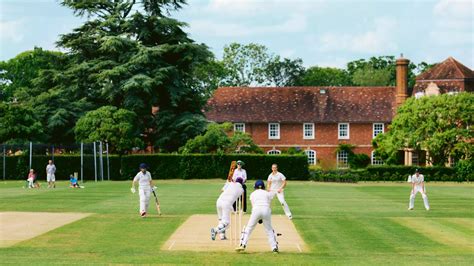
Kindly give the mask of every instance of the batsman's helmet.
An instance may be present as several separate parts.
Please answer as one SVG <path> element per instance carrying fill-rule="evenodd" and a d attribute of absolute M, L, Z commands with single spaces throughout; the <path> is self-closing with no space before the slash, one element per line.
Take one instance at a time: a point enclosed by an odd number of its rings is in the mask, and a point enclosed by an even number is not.
<path fill-rule="evenodd" d="M 139 166 L 140 169 L 148 169 L 148 165 L 145 163 L 141 163 Z"/>
<path fill-rule="evenodd" d="M 263 181 L 261 180 L 257 180 L 255 183 L 254 188 L 257 189 L 265 189 L 265 185 Z"/>
<path fill-rule="evenodd" d="M 235 182 L 240 183 L 242 186 L 243 182 L 243 179 L 241 177 L 237 177 L 239 178 L 236 178 Z"/>
<path fill-rule="evenodd" d="M 239 160 L 235 163 L 238 165 L 242 165 L 241 166 L 245 165 L 245 163 L 243 161 Z"/>

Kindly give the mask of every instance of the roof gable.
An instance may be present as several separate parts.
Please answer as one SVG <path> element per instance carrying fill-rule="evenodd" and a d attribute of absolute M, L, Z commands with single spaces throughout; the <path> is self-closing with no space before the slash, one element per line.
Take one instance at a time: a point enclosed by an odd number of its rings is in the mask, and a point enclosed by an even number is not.
<path fill-rule="evenodd" d="M 417 81 L 430 80 L 439 80 L 462 79 L 467 79 L 474 78 L 474 72 L 470 69 L 456 60 L 452 57 L 449 58 L 442 62 L 438 64 L 429 70 L 417 76 L 416 79 Z"/>

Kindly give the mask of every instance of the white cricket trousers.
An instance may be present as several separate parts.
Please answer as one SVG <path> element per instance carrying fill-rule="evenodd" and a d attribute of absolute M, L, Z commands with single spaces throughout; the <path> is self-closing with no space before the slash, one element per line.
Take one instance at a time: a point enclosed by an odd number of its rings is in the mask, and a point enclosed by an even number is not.
<path fill-rule="evenodd" d="M 414 202 L 416 195 L 418 192 L 421 193 L 423 199 L 424 205 L 426 210 L 429 210 L 430 208 L 427 195 L 423 192 L 423 190 L 421 186 L 415 186 L 410 196 L 409 207 L 410 209 L 414 208 Z"/>
<path fill-rule="evenodd" d="M 279 193 L 276 191 L 272 190 L 271 192 L 272 196 L 273 199 L 275 196 L 276 195 L 279 201 L 283 207 L 285 214 L 287 217 L 291 217 L 292 215 L 292 214 L 287 203 L 286 202 L 284 197 L 284 193 L 283 191 Z"/>
<path fill-rule="evenodd" d="M 261 207 L 257 206 L 252 209 L 251 216 L 245 229 L 242 234 L 240 244 L 246 246 L 248 242 L 249 238 L 251 234 L 258 222 L 258 220 L 262 219 L 264 228 L 268 238 L 268 241 L 272 249 L 277 248 L 277 244 L 276 235 L 272 227 L 271 220 L 271 209 L 267 207 Z"/>
<path fill-rule="evenodd" d="M 232 207 L 232 203 L 224 201 L 225 200 L 217 200 L 216 205 L 218 217 L 219 219 L 219 223 L 216 231 L 219 233 L 224 233 L 227 227 L 229 226 L 230 222 L 230 214 L 233 209 Z"/>
<path fill-rule="evenodd" d="M 151 188 L 139 188 L 140 209 L 140 213 L 147 212 L 149 205 L 150 198 L 151 192 Z"/>

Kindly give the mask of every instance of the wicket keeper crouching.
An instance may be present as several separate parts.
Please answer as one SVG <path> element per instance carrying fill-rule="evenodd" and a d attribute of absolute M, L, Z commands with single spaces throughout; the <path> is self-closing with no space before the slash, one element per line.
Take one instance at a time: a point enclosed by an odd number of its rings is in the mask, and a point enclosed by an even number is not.
<path fill-rule="evenodd" d="M 243 194 L 243 190 L 242 186 L 243 182 L 243 179 L 239 177 L 235 181 L 227 182 L 224 187 L 223 190 L 216 203 L 217 213 L 218 213 L 219 223 L 217 227 L 211 228 L 211 239 L 215 241 L 216 234 L 221 234 L 221 240 L 226 239 L 225 232 L 228 227 L 230 223 L 230 214 L 232 210 L 232 204 Z"/>
<path fill-rule="evenodd" d="M 250 235 L 254 229 L 259 220 L 262 220 L 268 239 L 268 241 L 271 247 L 273 252 L 278 252 L 278 245 L 275 233 L 272 227 L 271 220 L 271 208 L 272 194 L 265 190 L 265 183 L 261 180 L 257 180 L 254 186 L 255 190 L 250 196 L 250 200 L 252 205 L 252 212 L 249 220 L 247 225 L 244 230 L 241 237 L 240 246 L 235 250 L 242 251 L 246 248 Z"/>

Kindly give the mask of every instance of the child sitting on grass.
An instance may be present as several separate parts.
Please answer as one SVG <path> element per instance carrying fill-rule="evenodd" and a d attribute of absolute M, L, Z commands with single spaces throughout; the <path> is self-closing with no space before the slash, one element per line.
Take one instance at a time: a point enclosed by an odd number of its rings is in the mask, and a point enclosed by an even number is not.
<path fill-rule="evenodd" d="M 34 169 L 30 169 L 27 179 L 27 187 L 30 188 L 39 188 L 40 186 L 36 179 L 37 177 L 35 171 L 34 173 Z"/>
<path fill-rule="evenodd" d="M 71 173 L 70 178 L 70 187 L 73 188 L 80 188 L 80 186 L 79 186 L 77 178 L 73 175 Z"/>

